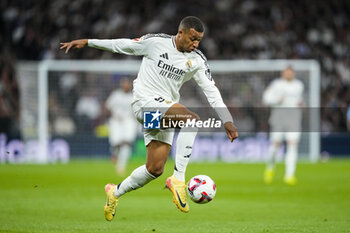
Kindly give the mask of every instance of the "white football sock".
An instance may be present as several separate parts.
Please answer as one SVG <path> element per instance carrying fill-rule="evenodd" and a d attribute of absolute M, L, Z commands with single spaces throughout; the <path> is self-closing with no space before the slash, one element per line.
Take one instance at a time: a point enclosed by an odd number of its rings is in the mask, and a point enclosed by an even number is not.
<path fill-rule="evenodd" d="M 131 146 L 128 144 L 123 144 L 120 148 L 118 158 L 116 165 L 116 167 L 117 171 L 121 171 L 121 172 L 125 171 L 127 163 L 129 159 L 131 152 Z"/>
<path fill-rule="evenodd" d="M 115 194 L 116 197 L 119 197 L 132 190 L 135 190 L 143 186 L 148 183 L 152 180 L 156 178 L 156 177 L 149 173 L 147 169 L 146 170 L 146 165 L 142 165 L 134 170 L 130 175 L 119 184 L 118 184 L 114 194 Z"/>
<path fill-rule="evenodd" d="M 270 146 L 268 153 L 266 168 L 269 170 L 274 170 L 275 166 L 275 158 L 279 147 L 277 147 L 273 142 Z"/>
<path fill-rule="evenodd" d="M 296 144 L 288 144 L 287 147 L 287 151 L 285 161 L 285 165 L 286 169 L 285 173 L 285 177 L 289 177 L 294 176 L 296 168 L 297 159 L 297 155 L 298 145 Z"/>
<path fill-rule="evenodd" d="M 188 128 L 184 129 L 181 129 L 179 133 L 177 138 L 176 149 L 176 154 L 175 163 L 174 174 L 173 174 L 177 179 L 181 181 L 185 181 L 185 173 L 192 151 L 192 147 L 196 136 L 198 131 L 198 128 L 191 128 L 191 132 L 188 132 Z M 186 132 L 183 131 L 186 130 Z"/>

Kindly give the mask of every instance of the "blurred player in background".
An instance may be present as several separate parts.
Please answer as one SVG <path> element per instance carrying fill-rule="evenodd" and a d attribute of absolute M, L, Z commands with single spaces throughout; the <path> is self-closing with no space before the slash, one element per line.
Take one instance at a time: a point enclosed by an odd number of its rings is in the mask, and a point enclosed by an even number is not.
<path fill-rule="evenodd" d="M 198 115 L 192 112 L 183 105 L 178 103 L 180 98 L 179 90 L 184 83 L 193 78 L 200 87 L 206 96 L 210 105 L 214 108 L 224 124 L 225 131 L 231 142 L 238 137 L 238 132 L 233 123 L 232 116 L 225 105 L 212 77 L 205 57 L 197 48 L 204 34 L 204 25 L 197 17 L 189 16 L 181 20 L 177 35 L 173 36 L 162 34 L 149 34 L 137 39 L 91 40 L 85 39 L 77 40 L 67 43 L 61 43 L 61 49 L 66 49 L 66 53 L 72 48 L 82 48 L 87 45 L 91 47 L 128 55 L 144 56 L 141 65 L 137 78 L 134 82 L 133 96 L 134 100 L 132 106 L 136 117 L 139 122 L 143 122 L 143 108 L 157 109 L 153 116 L 153 120 L 161 116 L 166 121 L 171 121 L 175 123 L 200 120 Z M 144 136 L 147 153 L 146 164 L 135 169 L 130 176 L 117 185 L 111 184 L 106 185 L 107 202 L 104 208 L 105 219 L 111 221 L 114 216 L 119 198 L 127 192 L 141 187 L 160 176 L 163 172 L 171 147 L 174 135 L 174 129 L 168 129 L 161 130 L 148 129 L 144 131 Z M 190 131 L 181 129 L 177 139 L 175 166 L 173 176 L 166 179 L 166 186 L 172 193 L 175 205 L 183 212 L 189 212 L 189 206 L 186 195 L 185 173 L 192 150 L 193 145 L 198 129 L 194 126 Z"/>
<path fill-rule="evenodd" d="M 109 96 L 106 101 L 105 105 L 106 109 L 110 112 L 109 127 L 109 140 L 111 147 L 112 156 L 112 160 L 116 163 L 116 171 L 118 175 L 122 176 L 125 174 L 127 163 L 130 157 L 132 150 L 132 145 L 136 137 L 137 133 L 137 123 L 132 111 L 131 106 L 132 100 L 133 102 L 133 97 L 131 92 L 132 84 L 128 78 L 125 77 L 120 80 L 120 88 L 113 91 Z"/>
<path fill-rule="evenodd" d="M 287 148 L 285 158 L 285 173 L 284 182 L 289 185 L 295 185 L 297 181 L 295 174 L 297 159 L 298 147 L 301 131 L 302 112 L 300 108 L 303 104 L 303 92 L 304 86 L 302 82 L 295 78 L 295 72 L 292 67 L 288 66 L 281 73 L 282 77 L 275 80 L 268 86 L 263 95 L 263 103 L 272 108 L 269 121 L 270 127 L 270 138 L 271 144 L 269 149 L 266 169 L 264 175 L 264 180 L 266 184 L 271 184 L 273 180 L 274 176 L 275 161 L 276 155 L 283 141 L 286 140 Z"/>

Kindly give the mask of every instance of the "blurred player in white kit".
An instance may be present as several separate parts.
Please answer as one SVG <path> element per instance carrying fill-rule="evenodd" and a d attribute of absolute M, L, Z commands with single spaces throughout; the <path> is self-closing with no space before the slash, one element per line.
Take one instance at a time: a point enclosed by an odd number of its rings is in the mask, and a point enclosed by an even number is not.
<path fill-rule="evenodd" d="M 132 111 L 131 104 L 133 101 L 133 97 L 131 92 L 132 84 L 127 77 L 123 77 L 120 82 L 120 87 L 112 92 L 107 99 L 105 105 L 106 109 L 111 113 L 110 118 L 108 123 L 109 129 L 109 142 L 111 146 L 112 160 L 116 162 L 116 170 L 117 174 L 121 176 L 125 175 L 126 167 L 132 151 L 132 145 L 136 137 L 137 133 L 137 122 L 134 116 Z"/>
<path fill-rule="evenodd" d="M 263 103 L 266 105 L 272 107 L 269 121 L 270 127 L 270 139 L 271 143 L 268 154 L 267 163 L 264 175 L 264 180 L 266 184 L 271 184 L 273 181 L 276 155 L 283 141 L 286 140 L 287 148 L 285 158 L 285 171 L 284 182 L 289 185 L 296 185 L 297 181 L 295 174 L 297 161 L 298 145 L 301 133 L 302 112 L 300 107 L 303 107 L 303 92 L 304 86 L 302 82 L 295 78 L 295 72 L 292 67 L 288 66 L 281 73 L 282 77 L 272 81 L 263 94 Z"/>

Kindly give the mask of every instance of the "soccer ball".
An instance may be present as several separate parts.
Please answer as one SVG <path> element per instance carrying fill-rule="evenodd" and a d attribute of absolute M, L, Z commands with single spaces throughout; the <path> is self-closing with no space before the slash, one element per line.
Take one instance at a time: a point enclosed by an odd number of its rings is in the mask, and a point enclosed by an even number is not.
<path fill-rule="evenodd" d="M 187 192 L 191 200 L 197 203 L 202 204 L 210 202 L 214 197 L 216 193 L 216 186 L 213 180 L 209 177 L 205 175 L 197 175 L 190 179 L 187 186 Z"/>

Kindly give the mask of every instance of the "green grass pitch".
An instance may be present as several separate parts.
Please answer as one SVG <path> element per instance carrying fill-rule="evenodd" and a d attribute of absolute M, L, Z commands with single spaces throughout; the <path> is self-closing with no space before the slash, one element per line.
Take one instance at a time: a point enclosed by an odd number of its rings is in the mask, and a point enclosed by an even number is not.
<path fill-rule="evenodd" d="M 199 174 L 205 174 L 211 176 L 217 184 L 217 193 L 213 202 L 203 205 L 190 202 L 190 212 L 186 214 L 180 212 L 172 202 L 172 197 L 168 190 L 163 189 L 165 178 L 171 174 L 174 163 L 168 160 L 164 174 L 159 178 L 143 188 L 127 194 L 121 198 L 117 210 L 117 217 L 111 222 L 104 221 L 103 208 L 105 200 L 104 185 L 109 182 L 118 183 L 122 179 L 115 175 L 113 166 L 108 160 L 74 160 L 68 164 L 48 165 L 0 165 L 0 232 L 120 232 L 124 233 L 155 232 L 173 233 L 234 232 L 337 232 L 350 232 L 350 160 L 334 160 L 327 163 L 311 164 L 299 164 L 296 172 L 300 182 L 294 187 L 289 187 L 283 184 L 282 180 L 284 168 L 282 163 L 278 165 L 275 183 L 269 186 L 264 185 L 262 181 L 264 166 L 260 164 L 190 163 L 187 172 L 187 178 Z M 142 164 L 141 162 L 134 162 L 129 165 L 129 171 Z"/>

